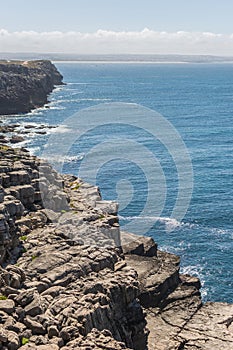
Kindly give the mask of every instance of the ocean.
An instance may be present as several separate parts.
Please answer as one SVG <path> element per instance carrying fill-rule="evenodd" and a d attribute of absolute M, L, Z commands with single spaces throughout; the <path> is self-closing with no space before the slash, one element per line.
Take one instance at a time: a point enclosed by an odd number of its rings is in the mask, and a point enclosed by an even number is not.
<path fill-rule="evenodd" d="M 232 294 L 233 230 L 233 74 L 233 64 L 191 64 L 105 63 L 60 62 L 55 64 L 64 76 L 65 85 L 56 88 L 50 97 L 50 103 L 45 107 L 27 114 L 0 118 L 5 123 L 20 123 L 22 129 L 27 123 L 35 126 L 20 145 L 28 147 L 32 153 L 40 156 L 46 154 L 55 165 L 59 157 L 59 148 L 53 153 L 50 140 L 59 140 L 61 149 L 68 139 L 68 147 L 65 156 L 61 151 L 62 172 L 79 175 L 83 160 L 95 163 L 96 184 L 100 187 L 103 199 L 119 200 L 120 204 L 119 214 L 122 227 L 126 227 L 131 223 L 132 231 L 140 232 L 155 239 L 161 249 L 181 256 L 181 272 L 198 276 L 202 283 L 202 295 L 204 300 L 233 302 Z M 176 217 L 173 210 L 177 203 L 179 192 L 180 170 L 185 177 L 186 162 L 180 167 L 174 154 L 181 158 L 185 151 L 191 162 L 193 170 L 193 179 L 189 171 L 189 179 L 181 189 L 180 205 L 185 204 L 185 211 L 181 217 Z M 180 149 L 172 136 L 166 135 L 166 140 L 159 138 L 158 120 L 151 110 L 160 115 L 165 124 L 167 120 L 172 130 L 177 132 L 177 136 L 184 144 Z M 47 128 L 47 135 L 39 135 L 34 130 L 40 124 L 60 126 L 53 129 Z M 81 138 L 73 139 L 68 136 L 73 122 Z M 138 112 L 140 128 L 132 124 L 128 119 Z M 95 120 L 95 108 L 98 112 L 103 108 L 106 120 Z M 89 118 L 93 118 L 93 125 L 97 127 L 82 133 L 89 127 Z M 148 197 L 155 189 L 155 196 L 147 203 Z M 116 126 L 116 121 L 118 112 L 123 116 Z M 143 113 L 150 113 L 150 122 L 145 118 Z M 88 108 L 88 117 L 81 110 Z M 119 138 L 128 142 L 117 143 Z M 156 158 L 155 165 L 151 156 Z M 125 123 L 121 121 L 125 114 Z M 116 108 L 113 114 L 112 107 Z"/>

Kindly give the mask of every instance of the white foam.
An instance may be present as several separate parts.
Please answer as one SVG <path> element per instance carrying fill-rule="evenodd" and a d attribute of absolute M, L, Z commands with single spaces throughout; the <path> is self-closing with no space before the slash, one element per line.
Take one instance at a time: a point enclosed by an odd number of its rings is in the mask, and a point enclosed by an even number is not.
<path fill-rule="evenodd" d="M 80 154 L 76 156 L 62 156 L 54 155 L 56 156 L 51 155 L 47 156 L 46 154 L 46 159 L 52 164 L 58 164 L 71 163 L 76 162 L 83 159 L 84 155 L 82 154 Z"/>
<path fill-rule="evenodd" d="M 185 274 L 198 277 L 200 279 L 201 283 L 201 294 L 203 299 L 206 300 L 208 295 L 208 289 L 209 288 L 205 287 L 205 280 L 203 272 L 205 268 L 205 264 L 203 262 L 202 266 L 201 264 L 185 266 L 181 266 L 180 271 L 181 274 Z"/>
<path fill-rule="evenodd" d="M 71 98 L 67 99 L 58 99 L 54 101 L 56 104 L 67 103 L 72 103 L 76 102 L 77 103 L 85 101 L 96 102 L 107 102 L 111 101 L 111 99 L 97 98 L 78 98 L 74 99 Z"/>
<path fill-rule="evenodd" d="M 40 152 L 41 148 L 39 146 L 35 147 L 37 146 L 33 147 L 28 147 L 28 149 L 31 155 L 34 155 Z"/>
<path fill-rule="evenodd" d="M 49 109 L 52 110 L 64 110 L 65 108 L 66 107 L 56 106 L 50 106 Z"/>
<path fill-rule="evenodd" d="M 59 91 L 64 90 L 64 89 L 66 85 L 56 85 L 53 91 L 53 93 L 55 93 Z"/>
<path fill-rule="evenodd" d="M 146 221 L 151 221 L 155 223 L 158 222 L 165 225 L 166 230 L 169 231 L 173 230 L 176 228 L 178 228 L 184 225 L 182 222 L 180 222 L 174 218 L 165 217 L 149 216 L 128 216 L 126 217 L 120 216 L 118 217 L 122 220 L 133 221 L 131 220 Z"/>
<path fill-rule="evenodd" d="M 194 275 L 200 278 L 201 276 L 201 272 L 202 272 L 204 267 L 202 266 L 204 265 L 188 265 L 190 266 L 185 266 L 181 267 L 181 270 L 180 270 L 182 274 Z"/>
<path fill-rule="evenodd" d="M 59 126 L 48 130 L 50 131 L 48 132 L 49 134 L 58 133 L 67 133 L 71 132 L 71 129 L 69 128 L 65 125 L 59 125 Z"/>
<path fill-rule="evenodd" d="M 74 83 L 69 82 L 65 84 L 68 85 L 100 85 L 100 83 L 96 83 L 84 82 L 72 82 Z"/>

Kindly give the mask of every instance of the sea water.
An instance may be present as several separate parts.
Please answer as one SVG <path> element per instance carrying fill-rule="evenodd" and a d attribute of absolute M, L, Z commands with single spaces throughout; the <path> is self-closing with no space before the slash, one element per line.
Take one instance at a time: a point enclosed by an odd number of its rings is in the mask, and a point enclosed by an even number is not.
<path fill-rule="evenodd" d="M 147 178 L 143 171 L 143 165 L 139 167 L 129 160 L 113 159 L 100 166 L 97 175 L 97 183 L 100 187 L 104 199 L 117 199 L 119 187 L 125 185 L 132 195 L 126 204 L 120 207 L 119 216 L 122 225 L 139 218 L 136 225 L 144 227 L 146 221 L 150 228 L 145 234 L 154 238 L 161 249 L 177 254 L 181 256 L 181 272 L 199 276 L 202 283 L 202 293 L 204 300 L 223 301 L 232 302 L 232 272 L 233 252 L 232 248 L 233 228 L 233 85 L 233 64 L 160 64 L 138 63 L 55 63 L 63 75 L 66 85 L 58 87 L 50 96 L 49 108 L 41 108 L 28 114 L 1 118 L 4 123 L 20 123 L 22 129 L 27 123 L 36 126 L 40 124 L 61 126 L 54 129 L 48 129 L 48 135 L 38 135 L 32 127 L 30 134 L 26 135 L 26 141 L 21 144 L 29 148 L 33 154 L 42 155 L 52 134 L 62 138 L 69 130 L 66 126 L 66 119 L 85 108 L 97 106 L 102 103 L 122 102 L 143 106 L 158 112 L 176 128 L 186 146 L 192 162 L 193 170 L 193 191 L 191 201 L 186 213 L 181 221 L 172 216 L 172 210 L 176 201 L 179 182 L 176 165 L 167 149 L 154 139 L 150 140 L 146 135 L 132 135 L 131 128 L 124 127 L 121 131 L 124 137 L 139 140 L 155 154 L 163 171 L 166 182 L 166 198 L 163 209 L 159 217 L 153 215 L 153 207 L 148 215 L 141 217 L 147 195 L 148 187 Z M 73 142 L 64 160 L 62 171 L 66 173 L 73 173 L 77 175 L 80 164 L 85 157 L 85 152 L 93 152 L 91 147 L 104 140 L 114 138 L 114 130 L 107 126 L 100 131 L 95 130 L 80 142 Z M 85 119 L 80 119 L 75 123 L 85 124 Z M 127 153 L 127 149 L 122 151 L 122 159 Z M 95 152 L 95 157 L 98 163 L 99 153 Z M 49 160 L 53 161 L 52 151 Z"/>

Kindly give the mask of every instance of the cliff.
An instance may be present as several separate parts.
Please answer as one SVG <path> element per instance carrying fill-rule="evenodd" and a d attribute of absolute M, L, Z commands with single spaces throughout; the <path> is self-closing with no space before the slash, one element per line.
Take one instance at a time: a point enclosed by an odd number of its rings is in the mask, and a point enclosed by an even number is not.
<path fill-rule="evenodd" d="M 62 84 L 62 77 L 53 64 L 50 61 L 42 60 L 40 61 L 13 61 L 9 62 L 7 61 L 0 61 L 0 115 L 5 115 L 30 112 L 31 110 L 42 106 L 48 102 L 47 97 L 49 93 L 53 90 L 54 86 Z"/>
<path fill-rule="evenodd" d="M 155 242 L 151 238 L 141 237 L 120 231 L 115 203 L 102 201 L 98 188 L 91 186 L 72 176 L 62 176 L 56 173 L 47 162 L 38 159 L 22 149 L 14 149 L 1 145 L 0 150 L 0 248 L 1 259 L 0 278 L 0 349 L 5 350 L 25 350 L 112 349 L 158 350 L 201 349 L 233 349 L 233 305 L 221 303 L 208 303 L 203 305 L 199 291 L 201 282 L 196 278 L 179 273 L 179 258 L 174 255 L 159 251 Z"/>

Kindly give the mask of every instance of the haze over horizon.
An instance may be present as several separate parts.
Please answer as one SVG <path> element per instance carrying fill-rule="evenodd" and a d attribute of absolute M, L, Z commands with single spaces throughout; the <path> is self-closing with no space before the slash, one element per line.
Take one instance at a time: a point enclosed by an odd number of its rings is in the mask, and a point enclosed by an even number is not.
<path fill-rule="evenodd" d="M 12 0 L 10 8 L 14 10 L 9 12 L 9 4 L 5 3 L 1 4 L 0 23 L 0 52 L 70 53 L 77 54 L 177 54 L 233 56 L 233 33 L 231 17 L 233 12 L 233 3 L 226 0 L 220 2 L 207 0 L 203 1 L 199 0 L 192 3 L 182 0 L 118 0 L 117 2 L 102 0 L 95 2 L 91 0 L 68 0 L 64 2 L 58 2 L 54 0 L 47 1 L 43 0 L 39 2 L 26 0 L 22 3 Z"/>

